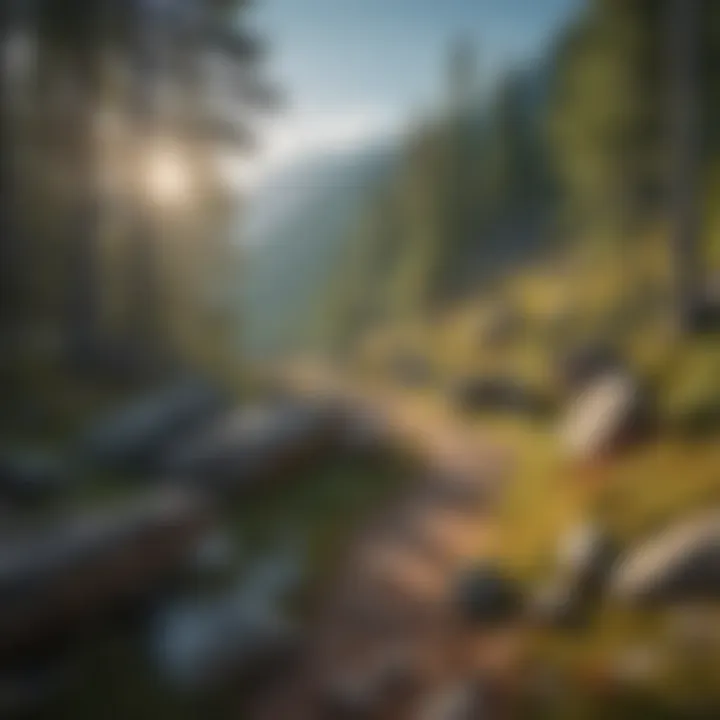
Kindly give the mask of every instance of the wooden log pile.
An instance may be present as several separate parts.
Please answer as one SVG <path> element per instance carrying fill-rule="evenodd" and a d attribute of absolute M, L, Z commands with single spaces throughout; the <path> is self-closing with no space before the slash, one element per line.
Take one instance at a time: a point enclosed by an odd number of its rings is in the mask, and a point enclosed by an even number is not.
<path fill-rule="evenodd" d="M 65 520 L 52 527 L 23 536 L 3 539 L 0 543 L 0 664 L 17 661 L 18 653 L 34 650 L 44 644 L 72 638 L 94 623 L 108 619 L 118 610 L 160 588 L 183 568 L 212 522 L 213 512 L 205 500 L 184 490 L 161 490 L 121 508 L 86 514 Z"/>

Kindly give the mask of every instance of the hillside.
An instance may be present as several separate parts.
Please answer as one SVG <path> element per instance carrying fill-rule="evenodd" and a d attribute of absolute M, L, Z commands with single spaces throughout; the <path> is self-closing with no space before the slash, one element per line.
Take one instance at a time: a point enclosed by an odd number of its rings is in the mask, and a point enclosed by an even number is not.
<path fill-rule="evenodd" d="M 242 235 L 247 241 L 247 274 L 243 297 L 245 318 L 244 342 L 250 354 L 271 352 L 290 348 L 303 341 L 323 298 L 317 292 L 326 283 L 342 258 L 343 245 L 367 204 L 388 179 L 396 162 L 396 148 L 387 140 L 347 152 L 311 156 L 303 159 L 273 177 L 249 198 L 247 223 Z"/>

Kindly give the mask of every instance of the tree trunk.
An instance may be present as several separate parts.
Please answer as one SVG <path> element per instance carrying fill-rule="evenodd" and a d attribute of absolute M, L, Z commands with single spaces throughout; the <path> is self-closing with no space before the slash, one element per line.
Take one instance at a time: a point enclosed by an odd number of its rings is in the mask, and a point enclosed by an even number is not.
<path fill-rule="evenodd" d="M 151 214 L 151 201 L 141 189 L 136 196 L 132 209 L 130 244 L 129 312 L 131 343 L 131 358 L 139 371 L 152 370 L 158 365 L 163 346 L 160 316 L 159 261 L 156 235 Z M 148 8 L 146 3 L 136 0 L 132 4 L 131 30 L 132 34 L 131 53 L 133 96 L 131 102 L 131 111 L 134 130 L 134 170 L 139 188 L 145 179 L 148 148 L 152 145 L 155 128 L 155 97 L 157 89 L 157 70 L 155 62 L 155 45 L 159 40 L 158 18 Z"/>
<path fill-rule="evenodd" d="M 3 102 L 0 106 L 0 201 L 0 335 L 4 352 L 16 318 L 17 282 L 18 275 L 16 266 L 17 216 L 14 196 L 15 182 L 14 151 L 12 133 L 12 99 L 5 53 L 5 45 L 17 29 L 17 15 L 15 4 L 10 2 L 0 4 L 0 40 L 3 52 L 0 78 Z"/>
<path fill-rule="evenodd" d="M 671 226 L 676 293 L 677 328 L 682 334 L 692 329 L 699 280 L 698 253 L 699 218 L 698 213 L 698 178 L 700 130 L 698 92 L 699 68 L 698 58 L 699 0 L 669 0 L 669 34 L 671 93 Z"/>

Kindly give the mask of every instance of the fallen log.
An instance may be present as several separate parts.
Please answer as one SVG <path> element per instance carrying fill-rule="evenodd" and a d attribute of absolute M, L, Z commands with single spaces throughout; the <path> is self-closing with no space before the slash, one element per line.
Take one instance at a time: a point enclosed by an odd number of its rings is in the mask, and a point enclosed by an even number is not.
<path fill-rule="evenodd" d="M 200 383 L 188 383 L 170 387 L 131 402 L 126 406 L 95 422 L 81 438 L 78 445 L 78 458 L 95 466 L 116 470 L 144 473 L 152 473 L 156 468 L 156 462 L 172 443 L 194 432 L 217 417 L 225 408 L 225 398 L 215 390 Z"/>
<path fill-rule="evenodd" d="M 235 494 L 257 487 L 267 481 L 315 462 L 324 455 L 340 448 L 345 419 L 344 413 L 331 404 L 306 401 L 246 407 L 226 415 L 193 440 L 169 452 L 162 466 L 167 475 L 208 491 Z"/>
<path fill-rule="evenodd" d="M 188 492 L 174 489 L 160 491 L 122 508 L 82 515 L 62 522 L 55 527 L 0 541 L 0 664 L 16 659 L 18 653 L 70 638 L 92 623 L 111 618 L 114 613 L 162 586 L 183 568 L 212 522 L 212 512 L 207 502 Z"/>

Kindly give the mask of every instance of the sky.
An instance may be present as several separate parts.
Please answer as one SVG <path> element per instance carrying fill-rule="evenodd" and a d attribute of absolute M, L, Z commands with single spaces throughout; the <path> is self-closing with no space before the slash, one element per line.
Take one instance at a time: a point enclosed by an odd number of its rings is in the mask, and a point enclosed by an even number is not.
<path fill-rule="evenodd" d="M 261 182 L 262 178 L 302 156 L 337 147 L 348 147 L 397 130 L 414 114 L 433 105 L 433 100 L 441 97 L 445 57 L 452 41 L 462 36 L 476 45 L 480 81 L 487 87 L 503 70 L 536 59 L 562 25 L 580 5 L 583 0 L 257 0 L 247 20 L 267 40 L 270 50 L 265 71 L 284 91 L 287 105 L 279 115 L 261 124 L 260 152 L 244 163 L 241 173 L 246 184 Z"/>

